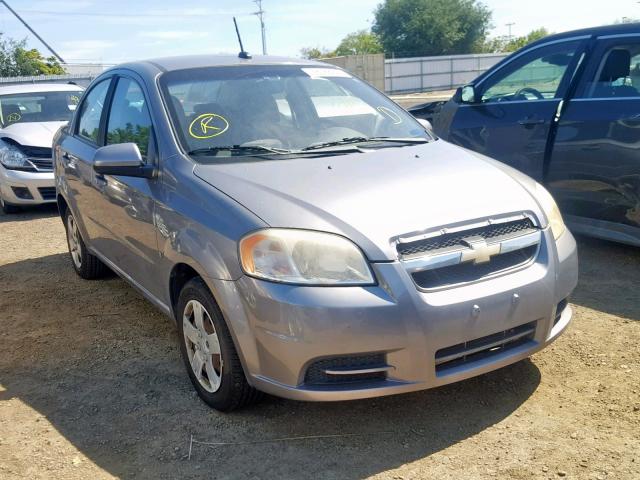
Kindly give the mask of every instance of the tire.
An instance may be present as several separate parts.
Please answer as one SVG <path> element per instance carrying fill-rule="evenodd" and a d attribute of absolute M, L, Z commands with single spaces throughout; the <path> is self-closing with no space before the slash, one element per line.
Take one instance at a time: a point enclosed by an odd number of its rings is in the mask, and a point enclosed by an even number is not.
<path fill-rule="evenodd" d="M 190 379 L 200 398 L 211 407 L 222 412 L 229 412 L 256 403 L 263 394 L 249 385 L 228 328 L 222 314 L 208 288 L 201 278 L 194 278 L 187 283 L 180 293 L 176 312 L 180 341 L 181 354 Z"/>
<path fill-rule="evenodd" d="M 5 202 L 0 193 L 0 206 L 1 206 L 4 213 L 8 215 L 10 214 L 14 214 L 20 212 L 21 209 L 18 206 Z"/>
<path fill-rule="evenodd" d="M 89 280 L 96 279 L 103 277 L 108 270 L 106 266 L 95 256 L 88 251 L 82 238 L 72 213 L 67 209 L 65 213 L 65 226 L 71 262 L 75 271 L 81 278 Z"/>

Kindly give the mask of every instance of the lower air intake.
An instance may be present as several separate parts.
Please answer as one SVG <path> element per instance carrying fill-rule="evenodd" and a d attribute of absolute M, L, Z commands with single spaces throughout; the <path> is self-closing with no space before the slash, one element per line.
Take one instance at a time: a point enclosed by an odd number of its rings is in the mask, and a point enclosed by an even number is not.
<path fill-rule="evenodd" d="M 486 359 L 519 347 L 533 341 L 536 325 L 535 321 L 487 336 L 441 349 L 437 351 L 435 356 L 436 370 L 437 375 L 446 375 L 450 369 Z"/>
<path fill-rule="evenodd" d="M 308 385 L 325 385 L 348 384 L 362 382 L 369 382 L 382 381 L 386 379 L 388 367 L 384 354 L 366 354 L 364 355 L 342 356 L 319 360 L 311 364 L 306 371 L 304 383 Z"/>

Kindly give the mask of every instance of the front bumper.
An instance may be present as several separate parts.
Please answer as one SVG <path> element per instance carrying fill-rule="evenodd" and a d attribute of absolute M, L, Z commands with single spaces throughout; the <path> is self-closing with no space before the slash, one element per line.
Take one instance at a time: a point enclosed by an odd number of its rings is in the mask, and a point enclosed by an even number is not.
<path fill-rule="evenodd" d="M 419 291 L 399 262 L 381 263 L 373 265 L 380 285 L 371 287 L 306 287 L 277 284 L 245 277 L 235 282 L 208 279 L 230 327 L 249 381 L 256 388 L 278 396 L 300 400 L 336 401 L 387 395 L 431 388 L 472 377 L 524 359 L 553 342 L 569 324 L 572 314 L 569 305 L 557 316 L 556 306 L 568 297 L 577 284 L 578 265 L 575 240 L 567 230 L 556 243 L 547 229 L 535 262 L 526 268 L 491 279 L 444 290 L 428 292 Z M 381 353 L 391 368 L 383 379 L 369 382 L 319 385 L 306 383 L 305 375 L 310 365 L 322 359 L 344 356 Z M 488 336 L 530 323 L 536 327 L 531 337 L 511 348 L 442 370 L 436 367 L 436 351 Z"/>
<path fill-rule="evenodd" d="M 5 202 L 15 205 L 34 205 L 46 203 L 51 203 L 56 201 L 54 177 L 53 172 L 28 172 L 12 170 L 7 169 L 0 165 L 0 193 Z"/>

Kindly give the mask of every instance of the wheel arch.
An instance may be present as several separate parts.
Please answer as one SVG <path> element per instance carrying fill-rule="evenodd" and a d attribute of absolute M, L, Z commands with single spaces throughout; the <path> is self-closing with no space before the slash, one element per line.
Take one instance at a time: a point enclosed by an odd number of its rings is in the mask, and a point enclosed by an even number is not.
<path fill-rule="evenodd" d="M 59 214 L 63 222 L 65 217 L 66 213 L 66 212 L 69 208 L 68 204 L 66 200 L 63 195 L 59 194 L 58 193 L 56 201 Z"/>

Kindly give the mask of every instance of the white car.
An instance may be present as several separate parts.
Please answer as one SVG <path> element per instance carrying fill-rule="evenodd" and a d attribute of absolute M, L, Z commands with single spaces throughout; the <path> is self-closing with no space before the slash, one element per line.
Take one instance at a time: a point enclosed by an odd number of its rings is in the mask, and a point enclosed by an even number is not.
<path fill-rule="evenodd" d="M 83 91 L 80 86 L 69 84 L 42 84 L 15 85 L 0 87 L 0 205 L 5 213 L 15 213 L 21 205 L 34 205 L 55 202 L 56 198 L 52 162 L 52 139 L 58 129 L 69 121 Z"/>

